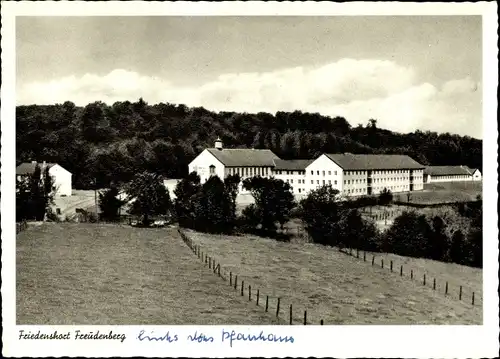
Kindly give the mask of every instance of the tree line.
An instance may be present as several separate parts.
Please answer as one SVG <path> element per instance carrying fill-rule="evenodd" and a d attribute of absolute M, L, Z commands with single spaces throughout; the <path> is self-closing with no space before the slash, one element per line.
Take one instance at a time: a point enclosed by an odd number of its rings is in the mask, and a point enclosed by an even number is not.
<path fill-rule="evenodd" d="M 346 201 L 341 199 L 338 190 L 329 185 L 325 185 L 312 191 L 303 199 L 297 203 L 293 195 L 289 184 L 279 179 L 255 177 L 245 179 L 242 183 L 243 188 L 251 193 L 255 203 L 245 207 L 241 214 L 237 216 L 237 205 L 236 200 L 240 179 L 238 175 L 232 175 L 222 179 L 214 175 L 202 184 L 197 173 L 193 172 L 179 182 L 174 191 L 176 198 L 172 201 L 168 189 L 164 186 L 160 175 L 146 171 L 138 174 L 121 188 L 115 185 L 99 193 L 100 220 L 119 221 L 121 208 L 127 205 L 130 213 L 139 217 L 141 225 L 148 227 L 152 220 L 160 216 L 178 222 L 179 226 L 209 233 L 249 233 L 288 241 L 291 237 L 283 232 L 284 225 L 293 217 L 299 218 L 312 241 L 326 246 L 345 247 L 369 251 L 389 252 L 405 256 L 420 257 L 478 267 L 482 267 L 482 200 L 479 196 L 476 201 L 458 206 L 457 211 L 460 216 L 470 219 L 471 225 L 467 234 L 458 228 L 449 236 L 446 222 L 439 216 L 428 217 L 413 211 L 403 212 L 386 232 L 379 231 L 373 222 L 363 218 L 358 208 L 368 206 L 389 204 L 393 198 L 389 190 L 381 192 L 378 197 L 368 196 Z M 55 188 L 47 169 L 43 172 L 37 165 L 34 173 L 17 181 L 16 196 L 16 220 L 58 220 L 51 210 Z M 125 194 L 125 198 L 120 197 L 120 193 Z"/>
<path fill-rule="evenodd" d="M 245 207 L 241 214 L 237 215 L 236 200 L 240 179 L 238 175 L 229 176 L 223 180 L 215 175 L 202 184 L 198 175 L 194 171 L 178 183 L 174 191 L 177 198 L 172 202 L 168 193 L 154 174 L 139 174 L 126 188 L 134 188 L 137 201 L 132 204 L 132 212 L 142 216 L 143 224 L 147 226 L 151 216 L 169 213 L 179 226 L 203 232 L 232 234 L 249 233 L 285 241 L 291 239 L 283 230 L 285 224 L 293 217 L 300 218 L 312 242 L 328 246 L 345 247 L 369 251 L 394 253 L 405 256 L 426 258 L 478 267 L 482 267 L 482 199 L 478 198 L 475 202 L 459 206 L 458 214 L 471 220 L 471 226 L 466 234 L 459 228 L 450 235 L 445 221 L 439 216 L 428 217 L 413 211 L 407 211 L 398 216 L 387 231 L 381 232 L 372 221 L 365 219 L 358 210 L 363 206 L 388 205 L 392 200 L 392 192 L 384 191 L 377 196 L 367 196 L 348 201 L 342 200 L 338 190 L 327 184 L 312 191 L 303 199 L 297 203 L 291 191 L 290 185 L 279 179 L 256 177 L 245 179 L 241 186 L 252 194 L 255 203 Z M 120 204 L 114 196 L 117 192 L 110 189 L 101 198 L 101 208 L 105 214 L 107 203 L 114 203 L 114 217 Z"/>
<path fill-rule="evenodd" d="M 36 160 L 57 163 L 73 173 L 73 186 L 78 189 L 94 189 L 94 180 L 99 188 L 108 188 L 112 182 L 127 183 L 138 173 L 148 171 L 170 178 L 183 178 L 187 175 L 189 163 L 204 149 L 212 146 L 217 137 L 221 137 L 226 148 L 268 148 L 284 159 L 300 158 L 311 159 L 322 153 L 337 153 L 342 152 L 388 154 L 407 154 L 424 165 L 465 165 L 482 170 L 482 141 L 468 136 L 459 136 L 454 134 L 416 131 L 412 133 L 402 134 L 378 128 L 376 119 L 367 119 L 367 125 L 352 126 L 344 117 L 333 117 L 299 111 L 270 113 L 261 112 L 254 114 L 230 112 L 214 112 L 201 107 L 190 107 L 165 103 L 149 105 L 142 98 L 135 102 L 117 102 L 111 105 L 95 101 L 81 108 L 69 101 L 62 104 L 16 106 L 16 159 L 18 163 Z"/>

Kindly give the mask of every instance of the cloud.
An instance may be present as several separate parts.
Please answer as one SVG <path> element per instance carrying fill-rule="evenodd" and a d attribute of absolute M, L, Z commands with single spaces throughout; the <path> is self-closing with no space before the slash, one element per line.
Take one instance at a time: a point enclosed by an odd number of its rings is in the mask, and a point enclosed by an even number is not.
<path fill-rule="evenodd" d="M 462 79 L 452 79 L 439 87 L 429 83 L 419 83 L 414 70 L 391 61 L 343 59 L 323 66 L 313 67 L 297 67 L 259 73 L 230 73 L 222 75 L 209 82 L 190 87 L 179 86 L 165 79 L 143 76 L 134 72 L 117 69 L 104 76 L 89 74 L 79 77 L 72 76 L 48 82 L 37 82 L 21 85 L 18 91 L 18 104 L 40 104 L 61 103 L 69 99 L 80 106 L 98 100 L 108 103 L 125 100 L 136 101 L 140 96 L 150 103 L 166 102 L 181 103 L 191 106 L 202 106 L 215 111 L 224 111 L 268 112 L 301 110 L 333 116 L 344 116 L 352 125 L 365 124 L 371 118 L 377 119 L 379 127 L 408 133 L 417 129 L 466 134 L 482 138 L 481 93 L 479 84 L 469 77 Z"/>

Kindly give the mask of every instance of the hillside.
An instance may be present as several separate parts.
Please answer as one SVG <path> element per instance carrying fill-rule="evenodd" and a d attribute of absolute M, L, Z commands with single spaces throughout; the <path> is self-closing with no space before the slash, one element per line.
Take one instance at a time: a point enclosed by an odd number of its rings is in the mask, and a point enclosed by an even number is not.
<path fill-rule="evenodd" d="M 322 319 L 328 324 L 389 324 L 394 325 L 417 324 L 482 324 L 482 307 L 481 303 L 482 271 L 474 268 L 422 259 L 416 259 L 384 254 L 376 254 L 377 265 L 371 266 L 371 255 L 366 261 L 340 253 L 337 249 L 310 244 L 289 244 L 250 236 L 241 237 L 210 235 L 186 230 L 187 236 L 207 254 L 223 267 L 224 274 L 228 277 L 230 272 L 241 281 L 271 298 L 274 309 L 277 297 L 281 298 L 281 307 L 285 313 L 291 303 L 295 311 L 294 318 L 295 325 L 300 323 L 305 309 L 311 323 L 318 323 Z M 449 281 L 449 294 L 445 297 L 443 285 L 445 281 Z M 458 300 L 459 285 L 463 285 L 463 300 Z M 389 266 L 390 260 L 395 261 L 394 273 L 390 273 Z M 432 279 L 437 277 L 437 290 L 432 289 Z M 475 306 L 471 304 L 471 292 L 475 290 Z M 400 264 L 404 266 L 404 277 L 399 276 Z M 422 283 L 424 272 L 427 277 L 426 287 Z M 380 259 L 386 260 L 384 270 L 380 265 Z M 410 280 L 410 268 L 414 270 L 414 279 Z"/>
<path fill-rule="evenodd" d="M 127 226 L 99 224 L 52 224 L 46 223 L 39 226 L 31 226 L 16 236 L 16 324 L 23 325 L 209 325 L 231 324 L 236 325 L 267 325 L 284 323 L 259 308 L 235 295 L 233 290 L 205 268 L 182 241 L 175 229 L 140 229 Z"/>
<path fill-rule="evenodd" d="M 59 163 L 73 173 L 73 186 L 79 189 L 90 189 L 94 177 L 100 187 L 107 187 L 111 181 L 128 181 L 132 175 L 141 170 L 150 170 L 172 178 L 183 178 L 187 173 L 188 163 L 205 148 L 213 146 L 214 141 L 219 135 L 227 148 L 269 148 L 282 158 L 313 158 L 322 153 L 350 152 L 355 153 L 397 153 L 409 155 L 424 165 L 462 165 L 482 169 L 482 141 L 471 137 L 418 131 L 406 134 L 397 133 L 378 128 L 376 120 L 366 119 L 367 125 L 353 127 L 346 118 L 323 116 L 317 113 L 287 112 L 249 114 L 245 113 L 223 112 L 216 113 L 203 108 L 194 108 L 166 103 L 149 105 L 141 99 L 135 103 L 119 102 L 109 105 L 98 101 L 79 108 L 70 102 L 48 106 L 17 106 L 16 111 L 16 162 L 36 160 Z"/>

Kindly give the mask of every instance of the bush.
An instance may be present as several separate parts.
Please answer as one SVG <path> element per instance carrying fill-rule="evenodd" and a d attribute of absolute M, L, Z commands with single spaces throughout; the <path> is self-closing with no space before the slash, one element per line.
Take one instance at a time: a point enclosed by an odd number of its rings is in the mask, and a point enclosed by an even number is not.
<path fill-rule="evenodd" d="M 378 201 L 380 205 L 387 205 L 393 202 L 393 195 L 391 191 L 386 188 L 385 188 L 380 192 L 379 196 Z"/>
<path fill-rule="evenodd" d="M 276 228 L 276 223 L 280 224 L 282 230 L 284 225 L 290 218 L 291 209 L 295 206 L 295 201 L 289 184 L 281 180 L 273 178 L 253 177 L 244 180 L 243 187 L 247 190 L 251 191 L 255 201 L 254 211 L 259 221 L 262 231 L 268 235 L 274 236 L 277 235 Z"/>

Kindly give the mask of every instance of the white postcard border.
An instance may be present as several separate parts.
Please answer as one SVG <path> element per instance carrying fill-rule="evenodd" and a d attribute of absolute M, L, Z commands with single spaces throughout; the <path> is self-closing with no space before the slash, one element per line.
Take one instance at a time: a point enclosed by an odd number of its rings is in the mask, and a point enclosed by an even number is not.
<path fill-rule="evenodd" d="M 498 63 L 497 34 L 498 24 L 496 3 L 381 3 L 359 2 L 346 3 L 300 2 L 293 3 L 231 2 L 218 3 L 198 2 L 2 2 L 2 38 L 1 145 L 1 173 L 2 282 L 3 356 L 127 356 L 240 357 L 252 356 L 269 357 L 301 356 L 366 357 L 491 357 L 498 353 L 498 276 L 497 151 L 497 109 Z M 190 16 L 227 15 L 255 16 L 260 15 L 441 15 L 483 15 L 483 171 L 484 239 L 483 326 L 226 326 L 112 326 L 38 326 L 23 327 L 15 325 L 15 271 L 15 213 L 13 209 L 15 201 L 15 180 L 12 174 L 15 167 L 15 16 L 89 16 L 186 15 Z M 42 340 L 18 341 L 20 328 L 35 333 L 40 330 L 48 334 L 56 330 L 60 333 L 71 331 L 73 337 L 76 330 L 124 333 L 128 337 L 122 344 L 119 340 L 103 341 L 81 340 Z M 294 338 L 294 343 L 234 342 L 232 347 L 220 340 L 222 329 L 259 335 L 260 331 Z M 147 332 L 179 334 L 180 341 L 172 343 L 160 343 L 142 342 L 136 339 L 141 329 Z M 185 338 L 195 331 L 213 335 L 214 343 L 189 343 Z"/>

